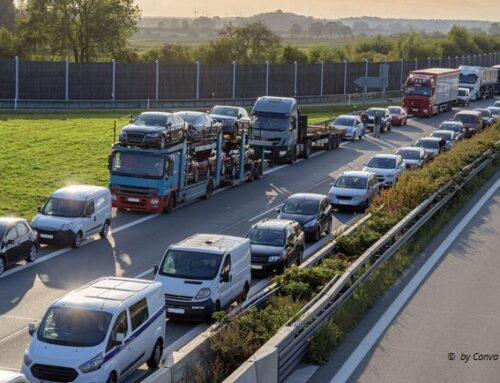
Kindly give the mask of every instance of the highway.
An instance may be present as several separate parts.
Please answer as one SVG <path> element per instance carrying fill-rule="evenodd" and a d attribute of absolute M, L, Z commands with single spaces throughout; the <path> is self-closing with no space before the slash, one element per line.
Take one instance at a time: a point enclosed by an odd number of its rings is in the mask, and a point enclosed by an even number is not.
<path fill-rule="evenodd" d="M 253 223 L 263 218 L 275 216 L 275 208 L 285 201 L 288 196 L 297 192 L 310 192 L 327 193 L 332 177 L 347 169 L 359 169 L 372 155 L 382 152 L 392 152 L 400 146 L 412 144 L 419 137 L 428 135 L 440 122 L 453 116 L 451 111 L 428 119 L 411 119 L 406 127 L 394 127 L 393 131 L 377 139 L 369 136 L 360 141 L 343 143 L 340 148 L 329 152 L 317 152 L 309 160 L 267 169 L 264 177 L 258 181 L 233 188 L 221 189 L 208 200 L 201 200 L 179 208 L 167 215 L 148 215 L 114 210 L 113 233 L 105 240 L 92 239 L 76 250 L 47 248 L 43 249 L 37 262 L 29 265 L 19 265 L 6 271 L 0 278 L 0 368 L 19 370 L 24 350 L 30 339 L 26 328 L 30 321 L 40 320 L 50 302 L 71 290 L 99 277 L 109 275 L 152 278 L 152 267 L 160 261 L 165 250 L 169 245 L 196 233 L 220 233 L 244 236 Z M 167 346 L 171 350 L 178 349 L 203 330 L 207 325 L 167 321 Z M 335 212 L 333 229 L 353 219 L 353 213 Z M 255 280 L 252 292 L 266 285 L 267 281 Z M 474 107 L 492 105 L 491 100 L 474 103 Z"/>
<path fill-rule="evenodd" d="M 500 260 L 498 250 L 500 246 L 500 172 L 475 196 L 427 247 L 418 258 L 410 270 L 377 304 L 331 356 L 329 362 L 318 370 L 307 382 L 312 383 L 369 382 L 373 383 L 412 382 L 497 382 L 500 369 L 500 349 L 498 345 L 500 334 L 498 290 L 500 286 Z"/>

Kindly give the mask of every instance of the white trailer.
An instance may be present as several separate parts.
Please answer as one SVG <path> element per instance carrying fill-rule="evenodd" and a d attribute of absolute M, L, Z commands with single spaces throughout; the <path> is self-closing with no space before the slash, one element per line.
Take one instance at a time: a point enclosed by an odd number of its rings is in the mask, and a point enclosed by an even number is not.
<path fill-rule="evenodd" d="M 475 66 L 467 66 L 463 65 L 459 67 L 460 75 L 459 86 L 470 90 L 471 96 L 471 100 L 479 100 L 483 98 L 490 98 L 494 96 L 495 88 L 497 81 L 498 72 L 495 68 Z"/>

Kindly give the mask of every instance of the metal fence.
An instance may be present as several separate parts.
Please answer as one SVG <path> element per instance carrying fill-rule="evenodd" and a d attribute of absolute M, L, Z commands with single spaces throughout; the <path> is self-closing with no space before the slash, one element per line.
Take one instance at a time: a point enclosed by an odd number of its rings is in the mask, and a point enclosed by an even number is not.
<path fill-rule="evenodd" d="M 9 101 L 16 107 L 20 101 L 55 101 L 64 103 L 87 101 L 107 103 L 137 100 L 211 100 L 252 99 L 264 95 L 305 97 L 312 96 L 343 95 L 361 93 L 399 91 L 410 70 L 432 67 L 457 67 L 462 64 L 469 65 L 492 66 L 500 63 L 500 52 L 485 54 L 418 60 L 377 63 L 367 61 L 334 63 L 324 62 L 317 64 L 296 63 L 288 64 L 215 64 L 165 64 L 158 61 L 151 63 L 119 63 L 114 60 L 107 63 L 25 62 L 18 59 L 0 59 L 0 101 Z"/>

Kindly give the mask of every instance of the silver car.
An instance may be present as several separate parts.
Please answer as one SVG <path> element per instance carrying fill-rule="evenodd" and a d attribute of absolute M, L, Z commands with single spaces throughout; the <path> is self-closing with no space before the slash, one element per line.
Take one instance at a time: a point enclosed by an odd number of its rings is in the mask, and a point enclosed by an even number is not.
<path fill-rule="evenodd" d="M 442 122 L 437 130 L 446 130 L 453 131 L 455 134 L 455 138 L 457 141 L 465 138 L 465 129 L 463 125 L 460 121 L 456 121 L 448 120 Z"/>
<path fill-rule="evenodd" d="M 366 209 L 375 195 L 379 192 L 381 185 L 377 178 L 376 174 L 372 172 L 362 171 L 346 171 L 331 184 L 331 188 L 328 194 L 329 201 L 334 208 L 344 208 L 346 207 L 360 209 Z"/>
<path fill-rule="evenodd" d="M 432 159 L 441 153 L 445 144 L 444 139 L 436 137 L 425 137 L 418 140 L 415 145 L 417 147 L 422 147 L 425 151 L 429 159 Z"/>
<path fill-rule="evenodd" d="M 382 182 L 383 186 L 390 186 L 396 183 L 399 178 L 406 169 L 406 166 L 403 159 L 400 155 L 394 154 L 379 154 L 372 157 L 369 162 L 365 164 L 363 171 L 374 172 L 377 176 L 379 181 Z"/>
<path fill-rule="evenodd" d="M 421 167 L 427 160 L 427 155 L 424 149 L 420 147 L 408 146 L 407 147 L 403 147 L 397 150 L 396 154 L 400 155 L 403 159 L 405 163 L 407 169 Z"/>
<path fill-rule="evenodd" d="M 449 130 L 436 130 L 432 132 L 431 136 L 434 137 L 441 138 L 445 140 L 445 144 L 443 148 L 443 150 L 450 150 L 453 146 L 455 140 L 456 142 L 456 137 L 454 132 Z"/>
<path fill-rule="evenodd" d="M 362 139 L 363 135 L 365 134 L 363 125 L 361 120 L 359 116 L 351 115 L 339 115 L 333 122 L 333 126 L 338 129 L 344 132 L 343 138 L 345 139 L 354 141 L 357 138 Z"/>
<path fill-rule="evenodd" d="M 488 109 L 492 112 L 491 113 L 493 119 L 495 123 L 499 121 L 500 109 L 500 103 L 499 106 L 491 106 L 486 109 Z M 497 105 L 497 103 L 494 104 Z"/>

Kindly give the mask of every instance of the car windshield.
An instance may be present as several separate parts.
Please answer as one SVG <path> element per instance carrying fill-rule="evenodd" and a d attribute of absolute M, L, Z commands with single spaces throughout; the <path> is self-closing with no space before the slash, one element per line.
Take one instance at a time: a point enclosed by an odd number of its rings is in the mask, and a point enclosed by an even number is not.
<path fill-rule="evenodd" d="M 408 160 L 419 160 L 420 158 L 420 154 L 418 150 L 407 150 L 403 149 L 398 151 L 398 154 L 402 156 L 403 159 Z"/>
<path fill-rule="evenodd" d="M 442 138 L 446 140 L 447 141 L 451 141 L 452 137 L 451 133 L 439 132 L 433 132 L 432 135 L 434 137 Z"/>
<path fill-rule="evenodd" d="M 492 116 L 498 116 L 500 112 L 500 108 L 492 108 L 488 110 L 492 111 L 491 112 Z"/>
<path fill-rule="evenodd" d="M 132 152 L 116 152 L 112 161 L 112 174 L 120 176 L 130 176 L 147 178 L 158 179 L 162 178 L 164 173 L 165 161 L 164 157 L 157 155 L 144 154 Z"/>
<path fill-rule="evenodd" d="M 353 126 L 355 121 L 355 119 L 351 118 L 339 117 L 335 119 L 333 123 L 334 126 Z"/>
<path fill-rule="evenodd" d="M 396 114 L 397 115 L 401 114 L 401 108 L 397 107 L 390 107 L 392 108 L 388 108 L 390 113 L 392 114 Z"/>
<path fill-rule="evenodd" d="M 67 217 L 79 217 L 83 216 L 84 209 L 85 205 L 85 201 L 77 200 L 73 200 L 57 198 L 50 197 L 47 201 L 42 211 L 42 214 L 50 216 Z"/>
<path fill-rule="evenodd" d="M 222 257 L 218 254 L 215 254 L 169 249 L 161 265 L 159 273 L 162 275 L 177 278 L 201 280 L 213 280 L 218 273 Z"/>
<path fill-rule="evenodd" d="M 461 129 L 459 125 L 455 123 L 442 123 L 439 127 L 439 129 L 447 130 L 451 130 L 456 132 L 460 132 Z"/>
<path fill-rule="evenodd" d="M 490 118 L 491 114 L 492 113 L 488 110 L 478 110 L 481 114 L 482 116 L 486 118 Z"/>
<path fill-rule="evenodd" d="M 179 114 L 180 117 L 189 124 L 192 125 L 199 125 L 202 121 L 202 115 L 184 114 Z"/>
<path fill-rule="evenodd" d="M 146 114 L 142 114 L 144 115 L 139 115 L 134 121 L 135 126 L 136 125 L 143 126 L 158 126 L 165 127 L 167 124 L 167 116 L 162 115 Z"/>
<path fill-rule="evenodd" d="M 477 121 L 477 117 L 473 115 L 465 114 L 457 114 L 454 119 L 454 120 L 459 121 L 466 124 L 475 124 Z"/>
<path fill-rule="evenodd" d="M 419 140 L 418 142 L 417 140 L 416 146 L 422 147 L 428 149 L 439 149 L 439 142 L 436 140 Z"/>
<path fill-rule="evenodd" d="M 290 127 L 290 123 L 288 118 L 281 118 L 267 117 L 255 116 L 253 120 L 253 128 L 257 129 L 269 131 L 285 131 Z"/>
<path fill-rule="evenodd" d="M 430 96 L 431 92 L 431 88 L 428 86 L 423 85 L 419 84 L 409 84 L 405 89 L 405 94 L 411 95 L 424 96 Z"/>
<path fill-rule="evenodd" d="M 367 187 L 367 178 L 365 177 L 347 176 L 340 176 L 336 181 L 334 185 L 335 187 L 340 188 L 361 189 L 366 189 Z"/>
<path fill-rule="evenodd" d="M 252 244 L 257 245 L 274 246 L 278 246 L 280 247 L 284 245 L 285 239 L 285 232 L 282 230 L 274 230 L 258 228 L 254 228 L 249 232 L 248 237 Z"/>
<path fill-rule="evenodd" d="M 213 114 L 227 116 L 233 117 L 237 117 L 238 115 L 239 110 L 237 108 L 221 107 L 214 107 L 211 111 L 210 113 Z"/>
<path fill-rule="evenodd" d="M 461 83 L 474 84 L 477 80 L 477 75 L 475 74 L 467 74 L 469 75 L 460 74 L 459 81 Z"/>
<path fill-rule="evenodd" d="M 372 117 L 375 116 L 381 116 L 381 117 L 385 116 L 385 112 L 386 111 L 382 110 L 369 109 L 367 112 L 368 116 Z"/>
<path fill-rule="evenodd" d="M 390 169 L 394 169 L 396 166 L 396 160 L 393 158 L 379 158 L 375 157 L 370 160 L 367 166 L 371 168 Z"/>
<path fill-rule="evenodd" d="M 318 210 L 319 204 L 319 200 L 312 200 L 302 199 L 292 198 L 294 199 L 289 199 L 286 203 L 283 208 L 283 212 L 288 214 L 307 215 L 316 215 Z"/>
<path fill-rule="evenodd" d="M 112 315 L 106 312 L 64 307 L 52 307 L 48 311 L 43 320 L 37 333 L 38 339 L 43 342 L 72 347 L 93 347 L 103 342 L 106 336 Z"/>

